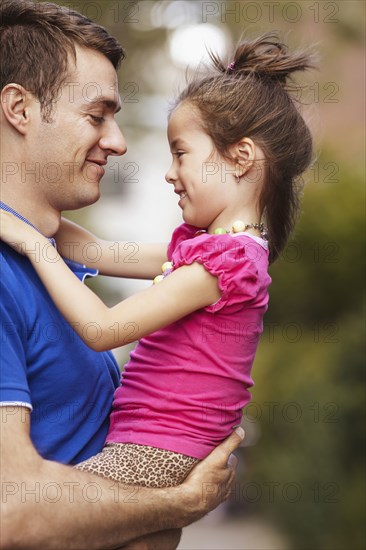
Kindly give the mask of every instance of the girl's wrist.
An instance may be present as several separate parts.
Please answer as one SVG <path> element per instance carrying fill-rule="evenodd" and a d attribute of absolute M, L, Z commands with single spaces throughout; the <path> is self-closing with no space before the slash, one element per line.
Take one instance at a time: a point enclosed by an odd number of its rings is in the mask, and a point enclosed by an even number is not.
<path fill-rule="evenodd" d="M 53 245 L 47 238 L 40 234 L 38 234 L 33 237 L 29 238 L 23 243 L 23 252 L 33 264 L 38 263 L 42 260 L 46 261 L 53 263 L 59 260 L 59 255 L 56 248 Z"/>

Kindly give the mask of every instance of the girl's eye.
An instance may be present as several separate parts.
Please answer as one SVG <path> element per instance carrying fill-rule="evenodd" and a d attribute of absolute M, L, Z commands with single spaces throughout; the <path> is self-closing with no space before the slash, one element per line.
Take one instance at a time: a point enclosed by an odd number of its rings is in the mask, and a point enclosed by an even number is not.
<path fill-rule="evenodd" d="M 92 115 L 89 115 L 93 122 L 97 124 L 100 124 L 104 122 L 104 117 L 100 117 Z"/>
<path fill-rule="evenodd" d="M 178 158 L 184 154 L 184 151 L 178 151 L 173 154 Z"/>

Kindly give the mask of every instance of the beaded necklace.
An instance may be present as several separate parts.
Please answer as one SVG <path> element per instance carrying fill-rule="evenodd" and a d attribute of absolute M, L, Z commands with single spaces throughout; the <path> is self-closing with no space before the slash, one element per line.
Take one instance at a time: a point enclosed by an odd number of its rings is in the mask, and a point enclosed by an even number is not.
<path fill-rule="evenodd" d="M 263 223 L 253 223 L 245 224 L 242 220 L 238 220 L 233 223 L 231 231 L 220 227 L 215 229 L 214 232 L 215 235 L 228 234 L 234 234 L 246 231 L 247 229 L 252 228 L 259 230 L 261 235 L 261 239 L 268 240 L 268 230 Z M 153 281 L 153 284 L 156 284 L 162 281 L 172 270 L 173 266 L 172 262 L 168 261 L 163 263 L 162 268 L 162 274 L 156 276 Z M 207 231 L 201 229 L 194 234 L 194 237 L 198 236 L 202 234 L 207 233 Z"/>

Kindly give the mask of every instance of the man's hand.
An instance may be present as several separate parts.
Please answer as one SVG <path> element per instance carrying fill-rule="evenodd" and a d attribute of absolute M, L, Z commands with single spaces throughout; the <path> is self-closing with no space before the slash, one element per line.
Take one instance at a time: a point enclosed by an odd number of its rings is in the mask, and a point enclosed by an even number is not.
<path fill-rule="evenodd" d="M 236 470 L 237 460 L 235 456 L 231 454 L 240 445 L 244 438 L 244 432 L 241 428 L 237 428 L 226 440 L 215 449 L 201 462 L 194 468 L 185 481 L 180 487 L 182 498 L 185 503 L 186 511 L 185 525 L 197 520 L 215 508 L 223 501 L 227 499 L 230 493 L 232 483 L 234 479 Z"/>
<path fill-rule="evenodd" d="M 216 507 L 229 496 L 232 483 L 235 475 L 237 460 L 235 456 L 231 454 L 242 442 L 245 434 L 241 427 L 220 445 L 210 453 L 208 457 L 197 465 L 188 476 L 184 483 L 176 488 L 182 492 L 175 497 L 181 513 L 184 509 L 183 526 L 195 521 Z M 157 532 L 138 539 L 123 547 L 126 550 L 173 550 L 178 546 L 181 533 L 180 529 Z"/>

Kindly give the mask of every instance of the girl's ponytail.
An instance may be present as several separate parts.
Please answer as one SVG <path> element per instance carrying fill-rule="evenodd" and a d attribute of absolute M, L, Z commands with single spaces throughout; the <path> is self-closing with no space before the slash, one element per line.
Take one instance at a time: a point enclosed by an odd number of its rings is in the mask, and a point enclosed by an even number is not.
<path fill-rule="evenodd" d="M 236 49 L 233 58 L 233 67 L 228 66 L 227 70 L 244 75 L 253 74 L 259 77 L 268 77 L 285 85 L 288 78 L 292 73 L 314 67 L 313 61 L 308 54 L 301 52 L 288 53 L 288 49 L 286 45 L 278 41 L 276 33 L 269 32 L 254 40 L 240 43 Z"/>

